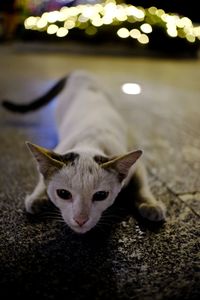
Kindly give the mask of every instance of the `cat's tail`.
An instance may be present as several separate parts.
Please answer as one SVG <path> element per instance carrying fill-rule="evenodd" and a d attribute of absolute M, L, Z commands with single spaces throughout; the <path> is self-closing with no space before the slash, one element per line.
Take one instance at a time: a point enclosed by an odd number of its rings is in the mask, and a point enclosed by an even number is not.
<path fill-rule="evenodd" d="M 60 93 L 65 86 L 68 76 L 66 76 L 58 81 L 53 87 L 42 96 L 38 98 L 33 100 L 29 103 L 28 104 L 24 104 L 14 103 L 13 101 L 7 100 L 3 100 L 2 102 L 2 106 L 8 110 L 13 112 L 24 113 L 30 112 L 38 109 L 49 103 L 50 101 Z"/>

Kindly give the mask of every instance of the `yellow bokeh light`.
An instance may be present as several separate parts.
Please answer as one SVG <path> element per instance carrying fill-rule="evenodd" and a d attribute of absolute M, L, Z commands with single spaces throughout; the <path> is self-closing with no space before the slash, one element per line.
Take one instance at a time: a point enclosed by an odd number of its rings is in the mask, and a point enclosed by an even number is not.
<path fill-rule="evenodd" d="M 80 28 L 82 30 L 86 29 L 89 25 L 86 21 L 85 23 L 78 23 L 76 27 Z"/>
<path fill-rule="evenodd" d="M 146 23 L 145 23 L 140 26 L 141 30 L 145 33 L 151 33 L 152 31 L 152 26 L 150 24 Z"/>
<path fill-rule="evenodd" d="M 142 34 L 138 37 L 138 41 L 142 44 L 146 44 L 149 43 L 149 39 L 147 35 L 146 34 Z"/>
<path fill-rule="evenodd" d="M 39 19 L 40 18 L 31 16 L 29 17 L 24 21 L 24 25 L 26 29 L 30 29 L 35 26 L 36 26 L 37 23 Z"/>
<path fill-rule="evenodd" d="M 89 18 L 84 16 L 85 15 L 81 15 L 78 17 L 78 21 L 82 23 L 86 22 L 90 19 Z"/>
<path fill-rule="evenodd" d="M 141 9 L 138 9 L 136 15 L 135 14 L 136 18 L 140 19 L 138 20 L 143 20 L 145 16 L 144 10 L 143 12 Z"/>
<path fill-rule="evenodd" d="M 167 22 L 169 15 L 167 13 L 163 13 L 165 14 L 162 14 L 161 19 L 165 22 Z"/>
<path fill-rule="evenodd" d="M 188 18 L 186 17 L 182 17 L 184 18 L 181 18 L 182 23 L 183 21 L 184 26 L 189 27 L 193 26 L 192 25 L 192 21 Z"/>
<path fill-rule="evenodd" d="M 176 16 L 168 15 L 169 14 L 164 14 L 164 16 L 166 16 L 165 21 L 167 24 L 168 29 L 170 27 L 176 27 L 177 20 Z"/>
<path fill-rule="evenodd" d="M 37 23 L 37 27 L 40 29 L 45 28 L 46 27 L 48 22 L 47 21 L 46 19 L 42 18 L 40 18 Z"/>
<path fill-rule="evenodd" d="M 117 7 L 114 3 L 109 3 L 104 6 L 104 10 L 102 11 L 103 19 L 103 23 L 106 24 L 110 24 L 112 23 L 114 18 L 116 17 Z"/>
<path fill-rule="evenodd" d="M 60 11 L 51 11 L 53 12 L 49 12 L 47 16 L 47 21 L 50 23 L 54 23 L 59 20 L 60 13 L 58 12 Z"/>
<path fill-rule="evenodd" d="M 191 27 L 184 27 L 183 30 L 186 34 L 193 34 L 193 28 Z"/>
<path fill-rule="evenodd" d="M 133 38 L 137 39 L 141 36 L 141 32 L 137 29 L 132 29 L 130 32 L 130 36 Z"/>
<path fill-rule="evenodd" d="M 123 7 L 118 6 L 118 7 L 114 16 L 115 16 L 116 19 L 122 22 L 127 20 L 127 16 L 125 11 Z"/>
<path fill-rule="evenodd" d="M 57 30 L 56 35 L 59 37 L 63 37 L 67 35 L 68 33 L 68 29 L 64 28 L 65 27 L 61 27 Z"/>
<path fill-rule="evenodd" d="M 184 28 L 185 24 L 183 20 L 182 19 L 178 19 L 176 23 L 176 26 L 179 28 Z"/>
<path fill-rule="evenodd" d="M 195 36 L 191 34 L 186 34 L 186 39 L 190 42 L 192 43 L 195 42 Z"/>
<path fill-rule="evenodd" d="M 87 35 L 91 35 L 91 36 L 96 34 L 97 32 L 97 31 L 96 27 L 92 26 L 90 26 L 86 28 L 85 32 Z"/>
<path fill-rule="evenodd" d="M 92 25 L 96 26 L 94 27 L 99 27 L 103 25 L 103 21 L 99 16 L 99 15 L 93 19 L 91 23 L 92 23 Z"/>
<path fill-rule="evenodd" d="M 169 27 L 167 30 L 168 35 L 171 37 L 177 37 L 178 33 L 176 29 L 176 27 Z"/>
<path fill-rule="evenodd" d="M 156 14 L 157 10 L 157 8 L 153 6 L 148 9 L 149 13 L 153 15 Z"/>
<path fill-rule="evenodd" d="M 60 22 L 64 22 L 66 19 L 66 13 L 65 15 L 64 11 L 60 11 L 59 13 L 58 20 Z"/>
<path fill-rule="evenodd" d="M 70 20 L 66 20 L 64 24 L 64 27 L 69 30 L 70 29 L 74 28 L 76 23 L 75 22 L 73 19 L 68 19 Z"/>
<path fill-rule="evenodd" d="M 116 3 L 115 3 L 109 2 L 111 3 L 107 3 L 104 7 L 104 10 L 107 15 L 113 14 L 112 15 L 116 13 L 117 7 Z"/>
<path fill-rule="evenodd" d="M 48 18 L 48 14 L 50 13 L 46 12 L 44 13 L 43 13 L 41 17 L 42 19 L 46 19 L 47 21 Z"/>
<path fill-rule="evenodd" d="M 113 19 L 112 18 L 108 16 L 109 17 L 105 16 L 102 18 L 102 20 L 103 24 L 108 25 L 112 23 L 113 21 Z"/>
<path fill-rule="evenodd" d="M 129 5 L 126 7 L 126 14 L 129 16 L 133 16 L 135 12 L 135 11 L 137 8 L 135 6 Z"/>
<path fill-rule="evenodd" d="M 89 19 L 93 17 L 92 16 L 98 13 L 98 11 L 95 7 L 86 5 L 85 9 L 84 7 L 82 13 L 82 14 L 85 18 Z"/>
<path fill-rule="evenodd" d="M 129 30 L 126 28 L 121 28 L 117 31 L 117 35 L 121 38 L 128 38 L 129 36 Z"/>
<path fill-rule="evenodd" d="M 181 17 L 178 15 L 170 13 L 167 14 L 163 9 L 159 9 L 153 6 L 147 9 L 141 7 L 137 7 L 131 4 L 117 4 L 115 0 L 106 0 L 101 3 L 95 4 L 85 4 L 69 7 L 65 6 L 58 10 L 43 13 L 41 17 L 35 16 L 29 16 L 24 22 L 25 29 L 37 30 L 41 31 L 47 28 L 47 34 L 56 34 L 60 37 L 67 35 L 69 30 L 74 28 L 78 28 L 85 31 L 86 34 L 91 35 L 96 34 L 100 26 L 108 25 L 112 28 L 111 26 L 119 26 L 119 24 L 123 24 L 129 23 L 127 27 L 134 23 L 136 24 L 135 27 L 139 27 L 139 29 L 133 29 L 129 31 L 127 28 L 123 27 L 117 31 L 117 35 L 122 38 L 126 38 L 131 37 L 138 40 L 140 43 L 145 44 L 149 42 L 149 37 L 146 35 L 152 32 L 154 24 L 159 26 L 165 29 L 167 34 L 171 37 L 185 38 L 189 42 L 194 43 L 198 37 L 200 40 L 200 26 L 194 26 L 191 20 L 187 17 Z M 62 22 L 61 27 L 56 26 L 57 22 Z"/>
<path fill-rule="evenodd" d="M 184 31 L 180 30 L 178 32 L 178 37 L 182 38 L 182 39 L 186 37 L 186 35 Z"/>
<path fill-rule="evenodd" d="M 93 7 L 95 8 L 96 13 L 102 12 L 103 10 L 103 6 L 102 5 L 97 3 L 97 5 L 96 3 Z"/>
<path fill-rule="evenodd" d="M 200 26 L 195 27 L 193 28 L 193 32 L 196 37 L 200 37 Z"/>
<path fill-rule="evenodd" d="M 127 16 L 123 14 L 118 14 L 116 17 L 116 19 L 121 22 L 122 22 L 127 20 Z"/>
<path fill-rule="evenodd" d="M 157 9 L 155 13 L 156 15 L 160 17 L 165 14 L 165 11 L 162 9 Z"/>
<path fill-rule="evenodd" d="M 62 7 L 60 11 L 61 15 L 60 15 L 59 19 L 62 18 L 63 15 L 64 20 L 63 21 L 67 20 L 70 16 L 71 16 L 70 11 L 68 7 Z"/>
<path fill-rule="evenodd" d="M 143 19 L 145 15 L 143 11 L 142 10 L 137 8 L 134 6 L 129 6 L 128 8 L 127 6 L 126 12 L 128 16 L 133 16 L 138 19 Z"/>
<path fill-rule="evenodd" d="M 81 6 L 76 6 L 78 7 L 70 7 L 68 8 L 68 12 L 70 16 L 76 16 L 81 12 L 80 8 L 81 10 Z"/>
<path fill-rule="evenodd" d="M 55 34 L 58 30 L 58 26 L 54 24 L 52 24 L 48 26 L 47 31 L 48 34 Z"/>

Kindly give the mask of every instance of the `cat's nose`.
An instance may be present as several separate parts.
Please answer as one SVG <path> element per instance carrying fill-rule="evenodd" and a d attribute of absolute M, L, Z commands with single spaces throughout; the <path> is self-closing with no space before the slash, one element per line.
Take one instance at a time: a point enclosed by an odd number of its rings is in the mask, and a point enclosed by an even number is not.
<path fill-rule="evenodd" d="M 79 216 L 81 217 L 74 217 L 74 221 L 81 227 L 82 226 L 87 222 L 89 218 L 87 217 L 83 217 Z"/>

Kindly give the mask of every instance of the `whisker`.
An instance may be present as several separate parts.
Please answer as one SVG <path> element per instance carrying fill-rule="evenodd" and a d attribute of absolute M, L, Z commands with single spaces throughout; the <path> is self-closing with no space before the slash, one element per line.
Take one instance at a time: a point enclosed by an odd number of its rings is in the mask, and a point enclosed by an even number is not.
<path fill-rule="evenodd" d="M 112 218 L 121 218 L 121 216 L 113 214 L 106 214 L 101 217 L 109 218 L 107 217 Z"/>
<path fill-rule="evenodd" d="M 62 217 L 60 211 L 45 211 L 47 212 L 43 212 L 38 216 L 41 218 L 43 218 L 49 220 L 55 220 L 61 223 L 65 223 L 65 222 Z"/>
<path fill-rule="evenodd" d="M 64 220 L 60 217 L 48 216 L 45 217 L 49 219 L 62 221 Z"/>
<path fill-rule="evenodd" d="M 123 215 L 108 214 L 104 214 L 103 216 L 102 214 L 102 219 L 106 219 L 119 220 L 123 219 Z"/>
<path fill-rule="evenodd" d="M 110 223 L 109 220 L 106 220 L 100 219 L 98 223 L 98 225 L 107 226 L 111 226 L 112 224 L 112 220 Z"/>
<path fill-rule="evenodd" d="M 56 212 L 49 211 L 45 211 L 47 212 L 42 212 L 38 215 L 46 217 L 44 216 L 56 216 L 61 217 L 61 213 L 58 211 L 59 212 L 54 211 Z"/>
<path fill-rule="evenodd" d="M 99 222 L 98 222 L 95 227 L 104 234 L 108 233 L 107 232 L 106 229 L 105 231 L 101 225 L 103 225 Z"/>

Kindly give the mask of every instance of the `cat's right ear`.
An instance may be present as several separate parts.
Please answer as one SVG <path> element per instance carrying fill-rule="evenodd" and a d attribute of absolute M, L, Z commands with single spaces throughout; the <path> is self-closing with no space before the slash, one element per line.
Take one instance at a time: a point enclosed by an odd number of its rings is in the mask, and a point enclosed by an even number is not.
<path fill-rule="evenodd" d="M 132 167 L 142 154 L 142 151 L 140 150 L 135 150 L 137 151 L 133 151 L 121 156 L 119 156 L 107 162 L 102 164 L 101 167 L 105 169 L 113 168 L 114 169 L 118 172 L 120 176 L 118 177 L 122 180 L 127 176 L 130 168 Z"/>
<path fill-rule="evenodd" d="M 64 165 L 63 163 L 55 159 L 56 155 L 54 152 L 42 147 L 35 144 L 29 143 L 31 142 L 26 142 L 26 145 L 35 159 L 36 159 L 39 169 L 39 170 L 44 177 L 46 179 L 50 178 L 53 174 L 61 169 Z"/>

